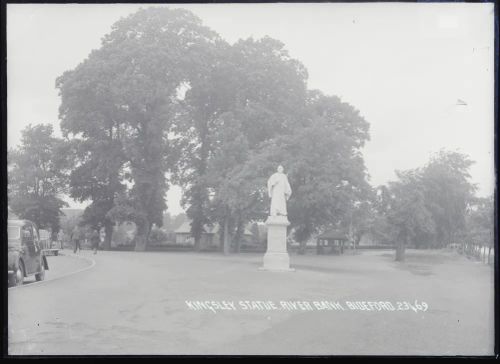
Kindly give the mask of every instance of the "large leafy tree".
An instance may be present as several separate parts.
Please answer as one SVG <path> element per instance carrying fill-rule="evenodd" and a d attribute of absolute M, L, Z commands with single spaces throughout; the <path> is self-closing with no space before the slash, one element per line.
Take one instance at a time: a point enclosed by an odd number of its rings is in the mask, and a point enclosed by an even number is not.
<path fill-rule="evenodd" d="M 184 119 L 181 142 L 185 144 L 182 172 L 178 181 L 185 187 L 184 201 L 187 206 L 187 213 L 192 221 L 192 233 L 197 245 L 205 223 L 219 221 L 227 228 L 231 216 L 236 217 L 236 238 L 243 233 L 243 227 L 247 217 L 248 204 L 234 198 L 235 194 L 230 194 L 227 186 L 223 184 L 233 168 L 237 169 L 245 162 L 248 152 L 258 148 L 262 142 L 282 133 L 290 133 L 294 126 L 299 125 L 305 102 L 307 73 L 301 64 L 290 57 L 281 42 L 266 37 L 259 40 L 250 39 L 242 40 L 231 46 L 222 44 L 210 55 L 213 59 L 211 68 L 207 70 L 203 77 L 193 77 L 190 82 L 184 103 Z M 215 193 L 215 198 L 210 203 L 211 192 Z M 237 153 L 237 162 L 233 159 L 232 153 Z M 234 140 L 242 141 L 239 145 Z"/>
<path fill-rule="evenodd" d="M 71 140 L 71 155 L 74 167 L 71 172 L 69 184 L 71 197 L 82 202 L 90 199 L 91 204 L 85 208 L 81 223 L 90 225 L 96 228 L 105 227 L 105 249 L 110 249 L 114 222 L 106 215 L 114 207 L 114 198 L 126 188 L 122 180 L 124 157 L 120 142 L 115 134 L 112 126 L 106 131 L 85 137 L 76 137 Z"/>
<path fill-rule="evenodd" d="M 324 94 L 318 90 L 312 90 L 308 92 L 308 114 L 310 118 L 319 119 L 324 121 L 334 126 L 337 131 L 349 139 L 351 146 L 355 150 L 360 150 L 370 138 L 369 131 L 369 124 L 362 116 L 358 110 L 348 103 L 343 101 L 338 97 L 334 95 L 329 96 Z"/>
<path fill-rule="evenodd" d="M 217 145 L 213 156 L 209 162 L 206 179 L 213 193 L 210 206 L 207 212 L 212 222 L 218 222 L 222 229 L 223 246 L 225 254 L 229 253 L 230 235 L 234 236 L 234 241 L 237 251 L 239 251 L 239 245 L 244 229 L 245 222 L 249 220 L 252 203 L 252 195 L 240 193 L 242 181 L 237 178 L 234 172 L 246 163 L 250 147 L 247 139 L 241 131 L 241 121 L 235 118 L 233 113 L 225 113 L 221 119 L 222 125 L 218 128 Z"/>
<path fill-rule="evenodd" d="M 113 69 L 115 65 L 111 55 L 97 52 L 93 52 L 88 58 L 73 70 L 65 72 L 56 82 L 61 98 L 61 104 L 59 110 L 62 132 L 69 139 L 73 168 L 70 179 L 70 196 L 81 202 L 89 200 L 92 202 L 86 209 L 81 223 L 95 226 L 104 226 L 106 234 L 105 248 L 110 248 L 113 230 L 113 221 L 106 215 L 114 205 L 114 199 L 125 187 L 121 177 L 125 160 L 122 141 L 125 131 L 125 127 L 120 116 L 123 111 L 114 98 L 113 83 Z"/>
<path fill-rule="evenodd" d="M 255 153 L 239 174 L 239 180 L 247 182 L 241 186 L 247 187 L 247 191 L 259 191 L 264 207 L 268 205 L 265 189 L 266 180 L 279 164 L 283 165 L 293 190 L 292 197 L 288 203 L 288 215 L 295 239 L 301 243 L 301 252 L 305 252 L 305 243 L 315 233 L 327 227 L 347 228 L 352 219 L 352 212 L 354 208 L 369 198 L 371 190 L 367 182 L 367 176 L 362 156 L 356 146 L 356 140 L 339 129 L 334 122 L 321 118 L 314 118 L 308 126 L 296 129 L 293 134 L 280 136 L 267 142 L 260 151 Z"/>
<path fill-rule="evenodd" d="M 21 144 L 15 149 L 10 150 L 8 154 L 9 205 L 19 217 L 33 221 L 41 228 L 50 228 L 55 235 L 59 230 L 60 224 L 61 208 L 67 205 L 60 197 L 65 191 L 68 173 L 68 166 L 66 158 L 67 152 L 67 147 L 63 141 L 53 135 L 53 128 L 51 124 L 39 124 L 34 126 L 30 124 L 22 132 Z"/>
<path fill-rule="evenodd" d="M 200 20 L 191 13 L 185 10 L 162 8 L 149 8 L 140 10 L 134 14 L 115 23 L 110 34 L 103 38 L 101 48 L 95 51 L 74 71 L 61 79 L 60 88 L 64 96 L 65 81 L 75 85 L 74 99 L 62 113 L 63 121 L 66 114 L 72 113 L 73 123 L 89 124 L 89 119 L 93 119 L 91 125 L 85 125 L 80 129 L 103 129 L 109 135 L 113 133 L 115 142 L 112 160 L 116 162 L 111 173 L 116 178 L 121 167 L 131 184 L 130 191 L 117 191 L 118 183 L 107 183 L 108 195 L 115 194 L 115 206 L 105 215 L 115 221 L 130 220 L 137 224 L 136 251 L 145 249 L 152 224 L 162 226 L 162 213 L 166 209 L 165 196 L 168 185 L 165 175 L 169 169 L 169 162 L 175 160 L 168 136 L 179 105 L 178 90 L 203 62 L 208 48 L 219 39 L 217 35 L 202 25 Z M 95 137 L 83 131 L 82 136 Z M 109 182 L 108 176 L 100 177 Z"/>
<path fill-rule="evenodd" d="M 176 136 L 172 141 L 179 153 L 178 158 L 173 175 L 174 181 L 183 187 L 184 191 L 182 203 L 186 208 L 186 213 L 191 221 L 191 232 L 194 238 L 196 250 L 198 248 L 205 224 L 209 223 L 207 212 L 209 201 L 208 185 L 206 177 L 210 157 L 213 153 L 214 145 L 216 143 L 217 123 L 222 114 L 228 109 L 231 102 L 231 81 L 227 76 L 227 64 L 222 57 L 229 46 L 222 41 L 218 41 L 212 46 L 205 49 L 205 55 L 203 63 L 192 69 L 181 90 L 185 92 L 180 103 L 179 111 L 176 115 L 176 121 L 173 131 Z"/>
<path fill-rule="evenodd" d="M 328 226 L 340 226 L 344 228 L 354 225 L 361 227 L 355 231 L 361 235 L 363 217 L 359 210 L 370 197 L 371 193 L 360 149 L 368 138 L 368 124 L 353 107 L 335 97 L 328 97 L 315 90 L 295 110 L 295 114 L 264 133 L 260 139 L 252 142 L 265 126 L 247 134 L 244 130 L 245 117 L 237 117 L 238 113 L 233 113 L 225 119 L 224 130 L 219 138 L 220 144 L 213 157 L 211 169 L 217 181 L 214 200 L 218 203 L 219 216 L 229 215 L 225 222 L 233 220 L 236 238 L 244 225 L 237 223 L 257 219 L 265 219 L 268 213 L 268 200 L 265 188 L 267 178 L 274 172 L 279 164 L 284 165 L 294 192 L 289 202 L 289 216 L 295 238 L 301 242 L 301 252 L 305 252 L 305 242 L 315 233 Z M 277 118 L 287 113 L 276 112 Z"/>

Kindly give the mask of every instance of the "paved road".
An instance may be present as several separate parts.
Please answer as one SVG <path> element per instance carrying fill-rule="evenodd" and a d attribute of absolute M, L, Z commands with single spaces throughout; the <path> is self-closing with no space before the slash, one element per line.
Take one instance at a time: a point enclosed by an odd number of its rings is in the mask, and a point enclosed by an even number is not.
<path fill-rule="evenodd" d="M 45 273 L 45 277 L 44 281 L 48 281 L 55 280 L 80 271 L 88 267 L 93 263 L 91 259 L 87 257 L 87 254 L 80 256 L 68 249 L 60 251 L 58 256 L 51 255 L 47 257 L 49 268 Z M 33 276 L 25 278 L 23 288 L 35 284 L 45 284 L 43 283 L 36 283 L 36 277 Z"/>
<path fill-rule="evenodd" d="M 493 350 L 493 268 L 482 264 L 469 261 L 461 256 L 439 252 L 409 252 L 406 264 L 395 263 L 390 252 L 368 252 L 356 255 L 332 256 L 291 256 L 292 263 L 298 271 L 291 273 L 273 273 L 258 270 L 262 255 L 244 254 L 225 257 L 217 254 L 134 252 L 100 252 L 95 256 L 85 250 L 82 255 L 94 259 L 96 264 L 92 269 L 38 285 L 9 290 L 9 353 L 14 354 L 279 354 L 326 355 L 352 354 L 477 355 L 491 354 Z M 280 301 L 308 302 L 325 300 L 342 303 L 344 310 L 304 310 L 300 309 L 260 310 L 189 310 L 185 301 L 272 301 L 278 305 Z M 362 311 L 346 309 L 345 301 L 388 301 L 394 303 L 406 300 L 428 302 L 428 311 Z"/>

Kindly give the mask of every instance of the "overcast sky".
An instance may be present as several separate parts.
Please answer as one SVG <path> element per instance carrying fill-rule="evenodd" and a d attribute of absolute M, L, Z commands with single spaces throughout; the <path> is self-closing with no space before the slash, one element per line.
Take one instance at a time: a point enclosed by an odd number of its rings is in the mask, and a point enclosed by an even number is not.
<path fill-rule="evenodd" d="M 356 107 L 370 124 L 371 140 L 363 150 L 372 185 L 383 184 L 395 178 L 394 170 L 420 167 L 428 161 L 430 154 L 444 148 L 468 154 L 476 163 L 471 170 L 473 182 L 477 183 L 482 196 L 492 193 L 494 188 L 493 144 L 494 70 L 494 27 L 493 4 L 430 3 L 377 3 L 337 4 L 224 4 L 168 5 L 189 9 L 230 43 L 252 36 L 258 38 L 268 35 L 282 41 L 291 54 L 305 65 L 309 73 L 308 87 L 335 95 Z M 55 79 L 65 71 L 72 69 L 87 57 L 91 50 L 99 47 L 101 38 L 110 31 L 111 25 L 121 17 L 129 15 L 146 4 L 7 4 L 8 141 L 9 148 L 19 144 L 21 130 L 30 123 L 52 123 L 58 131 L 58 108 L 60 101 L 55 88 Z M 180 188 L 172 188 L 168 194 L 169 211 L 174 214 L 180 213 Z"/>

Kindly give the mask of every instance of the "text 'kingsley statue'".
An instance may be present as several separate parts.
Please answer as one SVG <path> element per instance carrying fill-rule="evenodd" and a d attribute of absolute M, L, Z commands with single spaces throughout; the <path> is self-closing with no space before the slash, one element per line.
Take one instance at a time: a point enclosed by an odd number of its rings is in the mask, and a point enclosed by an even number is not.
<path fill-rule="evenodd" d="M 286 202 L 290 197 L 292 193 L 290 185 L 287 177 L 283 172 L 283 168 L 281 165 L 277 168 L 277 172 L 272 175 L 267 182 L 268 192 L 271 199 L 270 216 L 287 216 L 287 211 Z"/>

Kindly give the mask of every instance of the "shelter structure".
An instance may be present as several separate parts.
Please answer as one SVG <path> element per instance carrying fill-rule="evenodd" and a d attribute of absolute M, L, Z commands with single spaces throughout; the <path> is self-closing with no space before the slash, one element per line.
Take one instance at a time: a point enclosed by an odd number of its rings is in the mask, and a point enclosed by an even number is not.
<path fill-rule="evenodd" d="M 339 230 L 332 229 L 326 231 L 318 236 L 316 237 L 317 245 L 317 254 L 331 254 L 337 251 L 339 254 L 343 254 L 345 245 L 345 243 L 349 241 L 348 235 L 343 232 Z"/>

